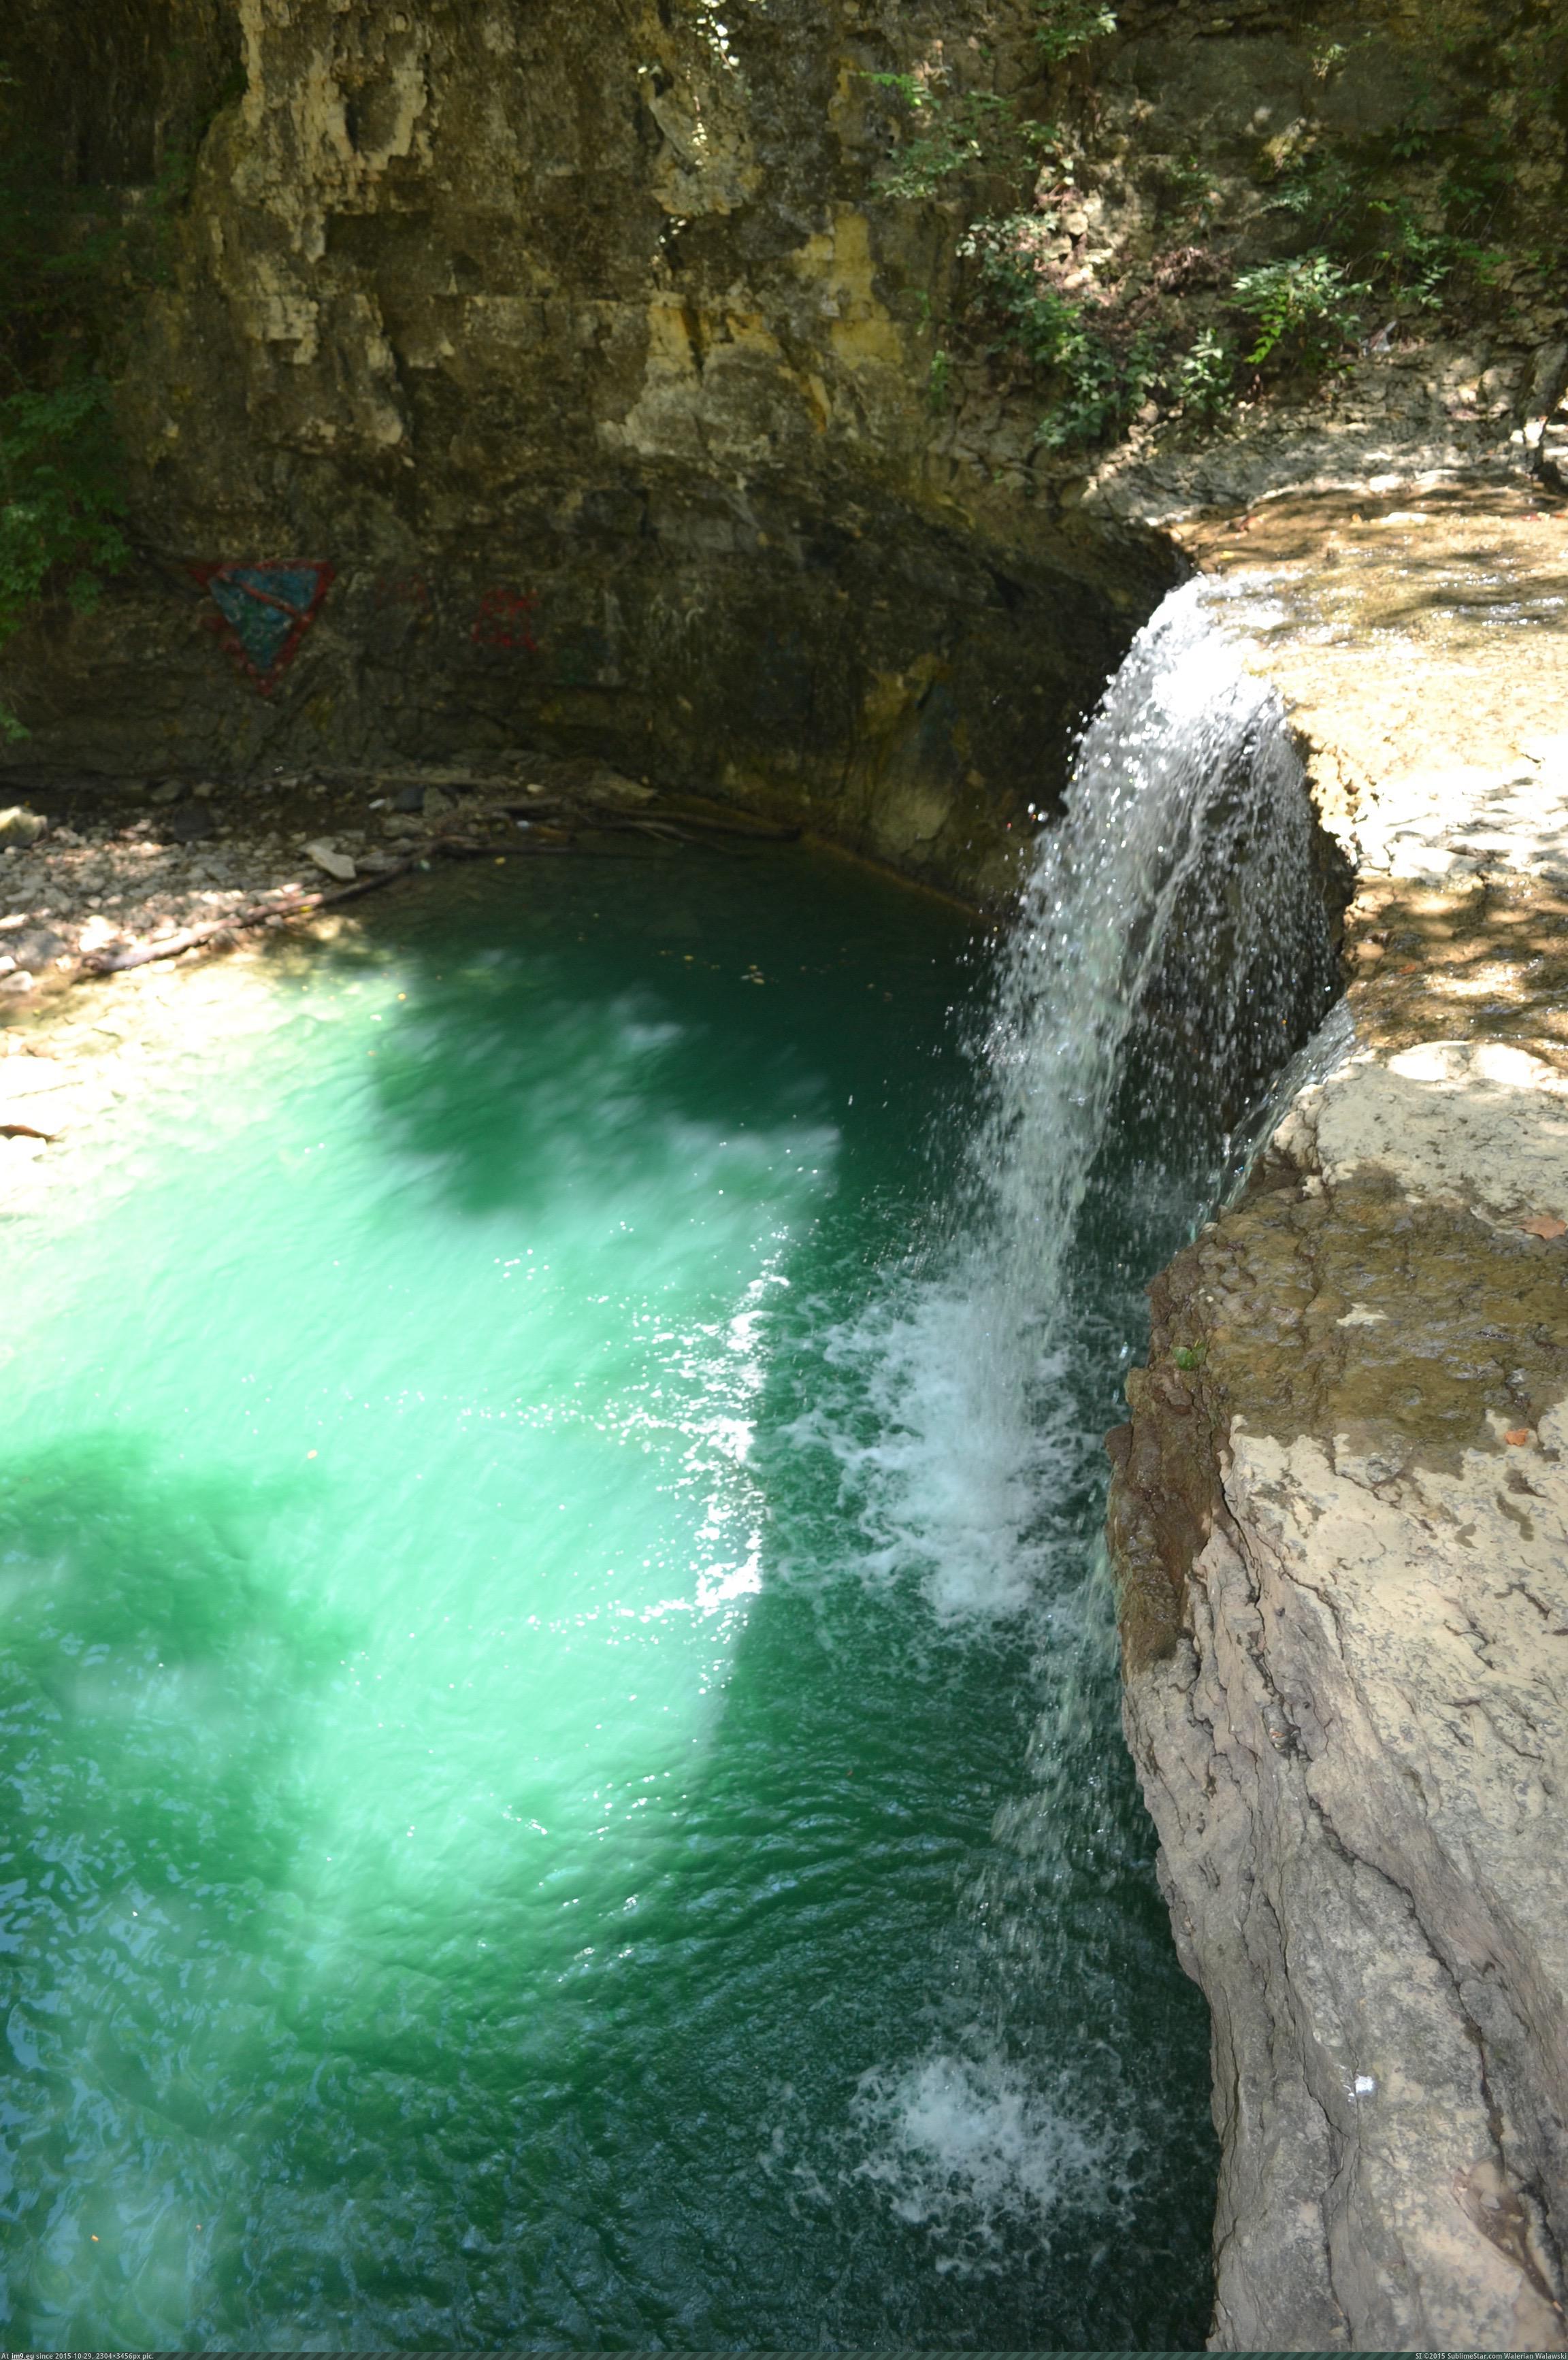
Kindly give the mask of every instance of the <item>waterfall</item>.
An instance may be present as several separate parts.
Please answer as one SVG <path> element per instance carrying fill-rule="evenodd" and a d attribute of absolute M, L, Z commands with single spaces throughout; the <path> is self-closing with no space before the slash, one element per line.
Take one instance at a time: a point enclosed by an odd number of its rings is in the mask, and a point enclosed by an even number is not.
<path fill-rule="evenodd" d="M 1321 1016 L 1332 990 L 1332 954 L 1313 868 L 1311 810 L 1278 694 L 1249 673 L 1213 615 L 1224 594 L 1196 581 L 1169 594 L 1131 648 L 1082 738 L 1061 819 L 1043 829 L 1016 925 L 1003 953 L 983 1042 L 986 1108 L 970 1147 L 954 1232 L 924 1251 L 849 1349 L 870 1371 L 882 1432 L 862 1460 L 873 1569 L 890 1573 L 919 1566 L 937 1612 L 947 1618 L 1026 1610 L 1055 1556 L 1051 1514 L 1084 1443 L 1065 1379 L 1082 1353 L 1075 1335 L 1073 1255 L 1102 1150 L 1116 1136 L 1124 1199 L 1111 1216 L 1141 1284 L 1215 1199 L 1231 1146 L 1276 1071 Z"/>
<path fill-rule="evenodd" d="M 1050 2245 L 1057 2219 L 1076 2209 L 1113 2228 L 1163 2106 L 1159 2062 L 1105 2027 L 1126 2023 L 1130 1907 L 1147 1876 L 1148 1833 L 1124 1764 L 1113 1766 L 1116 1682 L 1108 1574 L 1098 1546 L 1105 1429 L 1117 1419 L 1122 1371 L 1141 1333 L 1141 1285 L 1208 1212 L 1272 1077 L 1321 1018 L 1334 989 L 1334 960 L 1314 869 L 1311 808 L 1278 694 L 1249 674 L 1223 626 L 1223 593 L 1196 582 L 1172 592 L 1137 637 L 1083 737 L 1060 820 L 1042 831 L 1017 924 L 1003 952 L 982 1043 L 986 1094 L 953 1232 L 913 1263 L 850 1346 L 882 1417 L 879 1439 L 851 1465 L 878 1572 L 917 1576 L 940 1622 L 976 1633 L 1021 1630 L 1036 1663 L 1040 1705 L 1021 1788 L 997 1809 L 989 1854 L 965 1892 L 964 1935 L 936 2038 L 918 2057 L 865 2077 L 858 2102 L 868 2161 L 901 2217 L 930 2230 L 951 2268 L 1013 2267 Z"/>
<path fill-rule="evenodd" d="M 1002 973 L 988 1047 L 995 1098 L 976 1149 L 981 1203 L 1014 1288 L 1036 1304 L 1053 1295 L 1121 1078 L 1123 1048 L 1158 984 L 1179 1025 L 1145 1079 L 1146 1099 L 1174 1118 L 1191 1112 L 1195 1087 L 1212 1103 L 1238 1089 L 1250 1098 L 1294 1045 L 1303 984 L 1321 1000 L 1326 938 L 1312 875 L 1310 808 L 1277 692 L 1249 674 L 1212 616 L 1217 593 L 1195 581 L 1170 594 L 1137 637 L 1083 738 L 1061 821 L 1043 834 Z"/>

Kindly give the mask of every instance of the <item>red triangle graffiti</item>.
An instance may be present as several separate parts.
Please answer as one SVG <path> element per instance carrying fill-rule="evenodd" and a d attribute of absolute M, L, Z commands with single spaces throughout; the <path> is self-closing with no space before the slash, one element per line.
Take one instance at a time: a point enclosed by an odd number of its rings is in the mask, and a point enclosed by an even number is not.
<path fill-rule="evenodd" d="M 335 569 L 328 563 L 268 563 L 254 564 L 229 563 L 192 565 L 189 570 L 212 598 L 217 613 L 206 619 L 227 653 L 265 695 L 269 694 L 294 656 L 335 577 Z"/>

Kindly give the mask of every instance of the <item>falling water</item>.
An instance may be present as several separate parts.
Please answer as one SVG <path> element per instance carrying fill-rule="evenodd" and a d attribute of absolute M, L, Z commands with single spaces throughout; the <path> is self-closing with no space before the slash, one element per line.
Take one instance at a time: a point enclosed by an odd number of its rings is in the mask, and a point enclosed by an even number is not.
<path fill-rule="evenodd" d="M 879 1389 L 892 1430 L 877 1445 L 886 1567 L 920 1556 L 938 1612 L 1025 1607 L 1043 1572 L 1039 1514 L 1063 1471 L 1061 1384 L 1080 1226 L 1107 1143 L 1119 1147 L 1120 1225 L 1146 1240 L 1146 1278 L 1214 1199 L 1232 1145 L 1276 1071 L 1321 1015 L 1333 990 L 1332 947 L 1313 868 L 1313 818 L 1278 693 L 1249 673 L 1214 617 L 1215 588 L 1194 581 L 1171 593 L 1137 637 L 1083 738 L 1061 820 L 1043 831 L 981 1044 L 989 1087 L 946 1242 L 923 1251 L 903 1293 L 866 1337 L 882 1364 Z"/>
<path fill-rule="evenodd" d="M 0 1458 L 0 1996 L 12 2057 L 0 2169 L 10 2189 L 0 2311 L 27 2348 L 1181 2347 L 1201 2334 L 1212 2183 L 1201 2006 L 1178 1969 L 1124 1750 L 1100 1534 L 1104 1455 L 1146 1279 L 1202 1214 L 1266 1076 L 1321 1011 L 1330 973 L 1301 781 L 1279 717 L 1189 588 L 1143 632 L 1093 724 L 966 1061 L 946 1015 L 974 977 L 951 914 L 800 850 L 750 863 L 515 865 L 443 878 L 320 955 L 209 973 L 211 1037 L 191 1030 L 202 979 L 167 983 L 180 1049 L 91 1134 L 52 1150 L 49 1196 L 7 1228 L 7 1444 Z M 961 1131 L 973 1145 L 922 1170 L 909 1141 Z M 106 1011 L 137 1023 L 138 985 Z"/>
<path fill-rule="evenodd" d="M 1329 984 L 1326 931 L 1313 877 L 1311 817 L 1303 773 L 1277 691 L 1249 674 L 1212 617 L 1215 591 L 1196 581 L 1171 594 L 1136 639 L 1084 738 L 1061 822 L 1044 835 L 1002 977 L 988 1048 L 995 1081 L 994 1111 L 977 1140 L 977 1166 L 1008 1279 L 1022 1300 L 1037 1304 L 1054 1292 L 1123 1075 L 1122 1052 L 1141 1016 L 1168 1035 L 1144 1088 L 1148 1103 L 1180 1120 L 1200 1101 L 1218 1107 L 1253 1098 L 1288 1052 L 1306 1008 L 1316 1017 Z"/>
<path fill-rule="evenodd" d="M 993 1616 L 1028 1631 L 1040 1699 L 1025 1787 L 997 1811 L 989 1855 L 966 1894 L 967 1929 L 940 2031 L 920 2057 L 862 2084 L 873 2162 L 907 2217 L 927 2223 L 953 2256 L 973 2267 L 1032 2216 L 1043 2253 L 1063 2206 L 1098 2206 L 1110 2221 L 1157 2147 L 1158 2069 L 1108 2037 L 1130 1957 L 1124 1894 L 1142 1875 L 1135 1804 L 1115 1751 L 1116 1676 L 1110 1581 L 1097 1531 L 1104 1467 L 1100 1437 L 1116 1417 L 1121 1373 L 1142 1332 L 1142 1284 L 1211 1208 L 1272 1076 L 1324 1012 L 1335 973 L 1303 773 L 1277 694 L 1244 669 L 1210 586 L 1193 582 L 1170 595 L 1137 638 L 1083 738 L 1062 818 L 1043 833 L 981 1043 L 989 1092 L 948 1237 L 908 1265 L 901 1289 L 856 1331 L 882 1414 L 861 1505 L 884 1574 L 916 1573 L 938 1616 L 969 1628 Z"/>

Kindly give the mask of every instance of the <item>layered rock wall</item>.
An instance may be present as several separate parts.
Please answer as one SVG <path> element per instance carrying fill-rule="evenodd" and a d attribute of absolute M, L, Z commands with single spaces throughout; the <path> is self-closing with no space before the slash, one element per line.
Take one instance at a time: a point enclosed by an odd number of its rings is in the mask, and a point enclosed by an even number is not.
<path fill-rule="evenodd" d="M 1180 1954 L 1213 2008 L 1215 2119 L 1222 2136 L 1215 2342 L 1229 2347 L 1563 2349 L 1563 2256 L 1568 2247 L 1568 1936 L 1560 1896 L 1568 1754 L 1568 711 L 1552 645 L 1563 516 L 1522 496 L 1498 502 L 1435 487 L 1259 510 L 1252 533 L 1200 535 L 1204 555 L 1231 551 L 1237 625 L 1293 700 L 1326 811 L 1358 869 L 1347 946 L 1355 981 L 1240 1202 L 1208 1228 L 1157 1283 L 1150 1362 L 1130 1381 L 1131 1424 L 1115 1437 L 1110 1530 L 1121 1583 L 1126 1728 L 1161 1840 L 1161 1867 Z"/>
<path fill-rule="evenodd" d="M 1420 23 L 1396 0 L 1308 25 L 1260 0 L 1132 0 L 1114 36 L 1061 61 L 1038 38 L 1058 0 L 964 0 L 905 8 L 829 0 L 635 0 L 607 13 L 552 0 L 106 0 L 88 13 L 22 0 L 0 46 L 74 182 L 163 222 L 151 284 L 125 322 L 115 367 L 136 556 L 94 617 L 58 607 L 6 653 L 2 690 L 32 734 L 0 758 L 20 775 L 183 777 L 491 757 L 521 743 L 786 813 L 911 872 L 994 900 L 1011 885 L 1028 810 L 1059 797 L 1074 727 L 1182 560 L 1155 522 L 1257 469 L 1281 427 L 1245 402 L 1216 428 L 1181 409 L 1177 377 L 1098 449 L 1057 432 L 1065 381 L 981 299 L 972 224 L 1012 218 L 1051 302 L 1083 305 L 1122 351 L 1163 304 L 1178 340 L 1283 233 L 1271 174 L 1318 142 L 1392 139 L 1431 103 Z M 1460 455 L 1497 441 L 1543 334 L 1525 265 L 1511 324 L 1454 345 L 1388 344 L 1316 391 L 1289 431 L 1297 473 L 1424 442 Z M 262 560 L 330 563 L 335 579 L 288 676 L 266 698 L 225 662 L 196 566 Z M 958 160 L 898 191 L 887 168 L 916 152 L 932 120 Z M 1477 36 L 1468 0 L 1445 0 L 1448 50 Z M 940 99 L 937 115 L 911 115 L 895 77 Z M 1546 201 L 1553 157 L 1519 139 Z M 1514 135 L 1518 92 L 1501 92 L 1497 136 Z"/>
<path fill-rule="evenodd" d="M 485 756 L 519 743 L 608 755 L 630 770 L 785 810 L 904 868 L 994 892 L 1010 881 L 1008 826 L 1059 789 L 1071 730 L 1177 563 L 1146 533 L 1077 535 L 1029 506 L 987 516 L 991 468 L 971 465 L 961 498 L 931 470 L 929 279 L 953 225 L 927 208 L 867 209 L 875 148 L 867 75 L 897 60 L 881 20 L 790 1 L 769 10 L 635 6 L 608 19 L 577 7 L 237 0 L 243 89 L 210 124 L 161 286 L 148 298 L 120 390 L 140 560 L 105 609 L 87 622 L 59 614 L 12 655 L 10 692 L 33 732 L 14 764 L 159 773 Z M 334 584 L 287 681 L 266 700 L 218 658 L 194 563 L 295 559 L 331 563 Z"/>

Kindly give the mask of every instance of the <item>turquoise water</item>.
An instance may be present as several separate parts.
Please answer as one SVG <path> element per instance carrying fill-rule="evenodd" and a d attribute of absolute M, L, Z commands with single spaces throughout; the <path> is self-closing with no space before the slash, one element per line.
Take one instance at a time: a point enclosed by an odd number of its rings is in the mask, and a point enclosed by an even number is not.
<path fill-rule="evenodd" d="M 0 1677 L 0 1946 L 12 2071 L 3 2100 L 5 2343 L 12 2347 L 1193 2345 L 1205 2332 L 1213 2177 L 1204 2008 L 1177 1968 L 1117 1720 L 1105 1595 L 1095 1570 L 1103 1458 L 1146 1269 L 1191 1214 L 1101 1174 L 1044 1434 L 965 1420 L 960 1331 L 931 1314 L 927 1246 L 955 1221 L 989 957 L 957 913 L 827 859 L 780 855 L 510 864 L 367 908 L 367 935 L 244 985 L 257 1019 L 238 1046 L 126 1113 L 115 1185 L 62 1184 L 58 1207 L 8 1227 L 0 1559 L 8 1642 Z M 952 1410 L 952 1450 L 931 1455 L 910 1392 Z"/>

